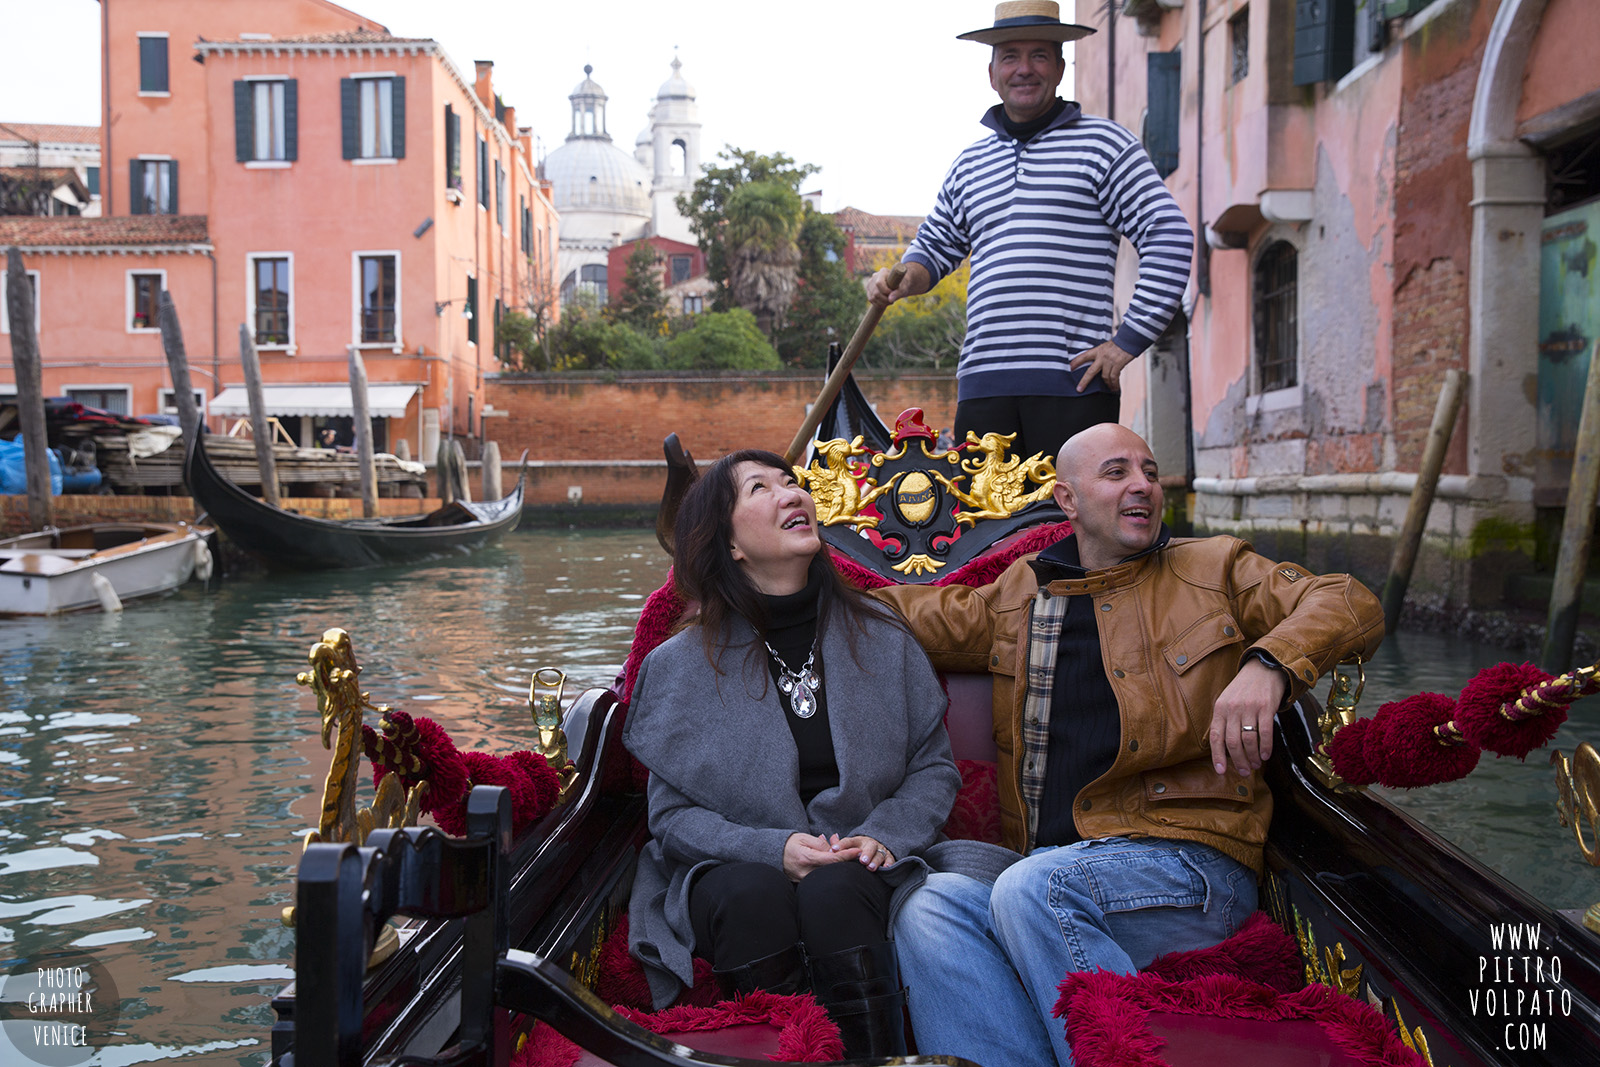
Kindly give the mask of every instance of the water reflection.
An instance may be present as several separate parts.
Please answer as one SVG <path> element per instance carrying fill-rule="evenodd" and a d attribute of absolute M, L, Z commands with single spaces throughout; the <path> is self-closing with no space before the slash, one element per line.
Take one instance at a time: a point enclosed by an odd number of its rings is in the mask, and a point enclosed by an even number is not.
<path fill-rule="evenodd" d="M 284 577 L 231 583 L 208 595 L 197 588 L 114 615 L 0 622 L 0 675 L 6 682 L 0 713 L 0 974 L 72 945 L 107 965 L 124 1001 L 119 1034 L 97 1036 L 92 1064 L 117 1065 L 176 1059 L 197 1063 L 262 1064 L 272 1015 L 266 1001 L 290 973 L 294 934 L 280 923 L 304 831 L 314 825 L 326 763 L 313 696 L 293 682 L 311 644 L 332 625 L 351 630 L 372 699 L 442 720 L 462 748 L 527 745 L 525 697 L 533 671 L 554 664 L 569 673 L 568 694 L 609 683 L 620 669 L 642 600 L 665 576 L 666 560 L 647 533 L 520 533 L 499 549 L 418 569 Z M 0 1048 L 0 1063 L 16 1061 L 15 1050 Z"/>
<path fill-rule="evenodd" d="M 292 965 L 294 936 L 277 918 L 291 897 L 301 834 L 315 824 L 326 762 L 313 695 L 293 682 L 311 644 L 331 625 L 351 630 L 372 699 L 441 720 L 460 746 L 508 750 L 531 739 L 524 702 L 533 672 L 550 664 L 568 672 L 567 694 L 610 683 L 620 669 L 642 601 L 665 577 L 666 560 L 647 532 L 519 532 L 502 548 L 428 567 L 228 583 L 210 595 L 193 589 L 113 615 L 0 623 L 0 974 L 50 952 L 87 950 L 110 969 L 124 1002 L 120 1033 L 98 1037 L 94 1063 L 109 1067 L 173 1059 L 192 1063 L 261 1064 L 267 1059 L 268 1000 Z M 1552 774 L 1538 755 L 1526 763 L 1488 759 L 1463 783 L 1395 795 L 1395 801 L 1519 884 L 1562 906 L 1582 906 L 1600 897 L 1600 881 L 1554 821 Z M 1477 668 L 1504 658 L 1498 649 L 1431 635 L 1401 634 L 1371 666 L 1363 711 L 1422 689 L 1455 694 Z M 1570 750 L 1578 739 L 1600 740 L 1600 700 L 1580 704 L 1556 743 Z"/>

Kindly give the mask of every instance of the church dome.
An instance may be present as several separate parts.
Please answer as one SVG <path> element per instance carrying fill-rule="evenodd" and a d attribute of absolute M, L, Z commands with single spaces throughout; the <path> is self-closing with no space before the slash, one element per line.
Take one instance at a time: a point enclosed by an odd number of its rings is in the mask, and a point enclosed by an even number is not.
<path fill-rule="evenodd" d="M 546 156 L 543 175 L 553 184 L 553 199 L 556 210 L 564 214 L 574 211 L 602 211 L 649 218 L 651 211 L 651 176 L 639 162 L 607 139 L 573 138 Z"/>
<path fill-rule="evenodd" d="M 675 55 L 671 65 L 673 73 L 670 78 L 661 85 L 657 93 L 658 99 L 673 99 L 680 98 L 695 99 L 695 90 L 680 74 L 682 63 Z"/>

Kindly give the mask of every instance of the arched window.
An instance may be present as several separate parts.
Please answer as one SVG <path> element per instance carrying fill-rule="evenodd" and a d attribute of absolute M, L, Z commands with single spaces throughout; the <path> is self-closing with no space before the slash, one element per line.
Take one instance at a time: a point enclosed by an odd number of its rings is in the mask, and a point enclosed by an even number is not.
<path fill-rule="evenodd" d="M 1264 392 L 1293 387 L 1298 384 L 1298 310 L 1297 249 L 1286 241 L 1278 240 L 1268 245 L 1257 258 L 1254 270 L 1254 305 L 1253 312 L 1259 391 Z"/>

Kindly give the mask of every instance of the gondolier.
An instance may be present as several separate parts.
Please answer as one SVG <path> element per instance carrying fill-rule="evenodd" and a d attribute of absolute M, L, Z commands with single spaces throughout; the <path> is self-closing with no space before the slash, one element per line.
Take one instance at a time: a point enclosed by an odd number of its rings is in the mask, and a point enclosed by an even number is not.
<path fill-rule="evenodd" d="M 960 36 L 993 46 L 989 82 L 1002 99 L 981 120 L 991 133 L 959 154 L 946 177 L 933 208 L 905 255 L 906 277 L 892 289 L 885 269 L 867 282 L 868 298 L 879 307 L 925 292 L 971 255 L 967 332 L 959 361 L 955 439 L 963 442 L 968 431 L 1018 433 L 1011 453 L 1053 455 L 1069 436 L 1090 425 L 1118 420 L 1122 368 L 1161 336 L 1179 307 L 1189 276 L 1194 234 L 1136 137 L 1116 122 L 1084 115 L 1078 105 L 1054 95 L 1065 71 L 1062 44 L 1095 31 L 1060 21 L 1058 3 L 1022 0 L 997 4 L 995 25 Z M 1138 283 L 1119 326 L 1115 324 L 1113 281 L 1120 237 L 1130 239 L 1140 255 Z"/>

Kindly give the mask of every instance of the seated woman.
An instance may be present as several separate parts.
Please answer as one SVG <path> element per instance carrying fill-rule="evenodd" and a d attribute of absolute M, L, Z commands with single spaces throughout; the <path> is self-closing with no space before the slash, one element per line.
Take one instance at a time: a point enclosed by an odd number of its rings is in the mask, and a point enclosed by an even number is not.
<path fill-rule="evenodd" d="M 780 456 L 744 450 L 717 460 L 686 493 L 675 522 L 674 578 L 691 611 L 678 632 L 643 660 L 622 740 L 649 771 L 649 842 L 641 853 L 630 905 L 630 949 L 643 962 L 657 1006 L 666 1006 L 692 978 L 692 953 L 707 957 L 733 990 L 793 993 L 809 986 L 840 1026 L 849 1057 L 905 1054 L 895 950 L 886 939 L 891 912 L 933 865 L 992 879 L 1011 853 L 973 842 L 939 841 L 960 782 L 942 720 L 947 701 L 927 658 L 897 616 L 843 584 L 821 545 L 813 502 Z"/>

